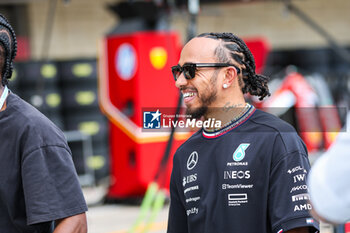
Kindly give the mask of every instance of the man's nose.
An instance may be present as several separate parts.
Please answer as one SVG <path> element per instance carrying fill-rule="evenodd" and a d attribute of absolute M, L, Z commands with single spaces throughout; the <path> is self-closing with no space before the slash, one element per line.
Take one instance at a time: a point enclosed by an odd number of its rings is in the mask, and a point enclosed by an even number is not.
<path fill-rule="evenodd" d="M 183 74 L 183 72 L 182 72 L 177 79 L 175 83 L 175 84 L 177 88 L 181 88 L 182 86 L 186 86 L 188 82 L 188 81 Z"/>

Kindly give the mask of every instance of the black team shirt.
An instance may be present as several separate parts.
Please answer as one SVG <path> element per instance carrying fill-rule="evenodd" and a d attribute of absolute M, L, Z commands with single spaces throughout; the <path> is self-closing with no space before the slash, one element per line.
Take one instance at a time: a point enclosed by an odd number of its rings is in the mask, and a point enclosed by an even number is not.
<path fill-rule="evenodd" d="M 73 162 L 71 152 L 63 134 L 56 126 L 37 110 L 14 94 L 10 93 L 6 100 L 7 104 L 6 110 L 0 112 L 0 230 L 1 233 L 48 233 L 52 232 L 53 221 L 86 212 L 87 208 L 80 186 Z"/>
<path fill-rule="evenodd" d="M 281 233 L 298 227 L 309 227 L 311 233 L 318 232 L 318 223 L 309 214 L 311 206 L 308 202 L 309 197 L 306 182 L 307 175 L 310 168 L 306 147 L 295 131 L 292 126 L 272 115 L 256 109 L 251 105 L 249 110 L 239 119 L 218 132 L 207 132 L 203 129 L 197 132 L 178 149 L 174 157 L 170 187 L 171 195 L 171 201 L 169 214 L 168 233 Z"/>

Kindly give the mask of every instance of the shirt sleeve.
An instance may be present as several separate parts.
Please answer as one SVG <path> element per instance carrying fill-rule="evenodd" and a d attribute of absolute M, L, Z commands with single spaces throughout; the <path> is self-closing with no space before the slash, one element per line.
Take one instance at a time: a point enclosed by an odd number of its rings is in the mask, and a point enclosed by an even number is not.
<path fill-rule="evenodd" d="M 68 148 L 60 146 L 45 146 L 31 152 L 22 159 L 22 179 L 27 216 L 27 223 L 28 225 L 55 220 L 83 213 L 87 211 L 86 205 L 74 166 L 71 155 Z"/>
<path fill-rule="evenodd" d="M 312 208 L 309 199 L 308 188 L 306 182 L 307 175 L 310 169 L 310 165 L 307 156 L 306 151 L 302 146 L 299 149 L 294 151 L 283 154 L 276 157 L 271 169 L 270 178 L 268 207 L 269 209 L 269 216 L 272 228 L 274 233 L 278 233 L 301 227 L 310 227 L 310 232 L 314 233 L 318 232 L 319 226 L 317 221 L 313 218 L 309 212 Z"/>
<path fill-rule="evenodd" d="M 177 161 L 175 159 L 176 155 L 175 154 L 174 159 L 173 168 L 171 176 L 170 185 L 170 207 L 169 211 L 168 224 L 167 233 L 186 233 L 188 232 L 186 211 L 183 204 L 182 204 L 180 196 L 182 191 L 181 187 L 178 181 L 176 180 L 181 180 L 180 174 L 177 171 L 178 167 L 175 161 Z"/>

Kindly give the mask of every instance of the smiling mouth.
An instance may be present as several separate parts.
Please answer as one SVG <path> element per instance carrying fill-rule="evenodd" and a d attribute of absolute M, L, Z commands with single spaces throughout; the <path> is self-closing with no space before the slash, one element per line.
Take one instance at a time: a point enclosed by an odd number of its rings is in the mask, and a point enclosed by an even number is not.
<path fill-rule="evenodd" d="M 184 93 L 183 96 L 185 98 L 191 97 L 195 95 L 195 93 L 191 92 L 186 92 L 188 93 Z"/>
<path fill-rule="evenodd" d="M 185 104 L 190 102 L 191 101 L 196 98 L 197 94 L 197 92 L 193 91 L 185 91 L 187 92 L 183 92 L 184 104 L 185 102 Z"/>

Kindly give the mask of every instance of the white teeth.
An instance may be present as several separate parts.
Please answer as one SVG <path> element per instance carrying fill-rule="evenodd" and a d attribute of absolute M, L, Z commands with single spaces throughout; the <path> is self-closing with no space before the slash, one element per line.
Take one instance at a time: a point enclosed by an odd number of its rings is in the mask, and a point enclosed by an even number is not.
<path fill-rule="evenodd" d="M 190 92 L 186 92 L 188 93 L 184 93 L 183 96 L 184 98 L 194 96 L 194 93 Z"/>

